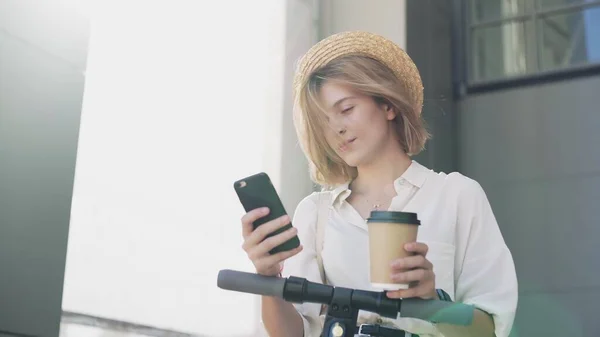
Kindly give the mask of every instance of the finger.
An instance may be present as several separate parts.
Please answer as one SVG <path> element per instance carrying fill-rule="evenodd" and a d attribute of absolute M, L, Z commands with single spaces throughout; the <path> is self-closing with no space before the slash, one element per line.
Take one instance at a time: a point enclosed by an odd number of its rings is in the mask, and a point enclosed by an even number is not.
<path fill-rule="evenodd" d="M 432 278 L 433 274 L 432 270 L 420 269 L 415 269 L 417 270 L 412 270 L 404 272 L 393 274 L 391 276 L 392 281 L 400 283 L 421 282 L 426 281 Z"/>
<path fill-rule="evenodd" d="M 280 252 L 276 254 L 265 257 L 261 262 L 262 263 L 269 266 L 277 265 L 282 262 L 295 255 L 299 253 L 303 250 L 303 246 L 302 245 L 298 246 L 298 247 L 288 251 Z"/>
<path fill-rule="evenodd" d="M 274 236 L 270 237 L 266 239 L 262 242 L 258 244 L 252 252 L 253 256 L 257 258 L 261 256 L 266 255 L 274 248 L 284 243 L 290 239 L 297 235 L 297 229 L 293 227 L 285 231 Z"/>
<path fill-rule="evenodd" d="M 407 289 L 403 289 L 395 291 L 391 291 L 386 294 L 390 298 L 398 299 L 403 298 L 401 299 L 408 298 L 417 297 L 417 289 L 419 288 L 409 288 Z"/>
<path fill-rule="evenodd" d="M 399 290 L 397 291 L 388 291 L 387 290 L 386 295 L 388 298 L 397 299 L 404 298 L 401 294 Z"/>
<path fill-rule="evenodd" d="M 428 260 L 422 255 L 415 255 L 395 260 L 392 262 L 391 267 L 393 271 L 409 270 L 417 268 L 428 269 L 432 269 L 433 267 L 432 263 Z"/>
<path fill-rule="evenodd" d="M 417 285 L 417 286 L 406 289 L 402 289 L 395 291 L 391 291 L 386 294 L 390 298 L 409 298 L 418 297 L 426 299 L 434 298 L 432 294 L 436 292 L 434 286 L 431 282 L 427 282 L 422 284 Z"/>
<path fill-rule="evenodd" d="M 291 250 L 278 253 L 274 255 L 265 255 L 261 258 L 255 261 L 254 264 L 257 270 L 281 270 L 281 263 L 292 256 L 297 254 L 304 249 L 301 245 L 300 246 Z"/>
<path fill-rule="evenodd" d="M 404 249 L 408 252 L 412 252 L 421 255 L 426 256 L 426 255 L 428 251 L 428 245 L 424 243 L 418 242 L 412 242 L 405 244 Z"/>
<path fill-rule="evenodd" d="M 265 216 L 269 213 L 269 209 L 266 207 L 262 207 L 264 208 L 259 208 L 252 210 L 243 215 L 241 219 L 242 225 L 242 232 L 244 239 L 248 237 L 254 230 L 253 225 L 254 221 L 258 220 L 260 218 Z"/>
<path fill-rule="evenodd" d="M 261 242 L 271 233 L 280 228 L 285 226 L 290 223 L 290 218 L 286 215 L 275 219 L 265 223 L 261 225 L 252 232 L 246 239 L 247 244 L 251 247 L 257 245 Z"/>

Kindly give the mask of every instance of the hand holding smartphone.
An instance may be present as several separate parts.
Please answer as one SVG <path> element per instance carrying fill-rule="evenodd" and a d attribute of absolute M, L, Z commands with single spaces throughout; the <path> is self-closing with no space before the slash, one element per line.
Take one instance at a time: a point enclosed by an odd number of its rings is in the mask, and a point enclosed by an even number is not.
<path fill-rule="evenodd" d="M 234 183 L 234 188 L 242 205 L 247 213 L 260 208 L 266 207 L 270 210 L 268 214 L 253 221 L 252 226 L 254 230 L 265 224 L 274 220 L 279 219 L 287 214 L 283 205 L 269 177 L 266 173 L 262 172 L 239 180 Z M 299 236 L 295 235 L 286 241 L 271 249 L 268 253 L 272 255 L 283 252 L 291 252 L 300 246 Z M 264 240 L 285 232 L 293 228 L 291 221 L 286 225 L 278 228 L 266 235 Z"/>

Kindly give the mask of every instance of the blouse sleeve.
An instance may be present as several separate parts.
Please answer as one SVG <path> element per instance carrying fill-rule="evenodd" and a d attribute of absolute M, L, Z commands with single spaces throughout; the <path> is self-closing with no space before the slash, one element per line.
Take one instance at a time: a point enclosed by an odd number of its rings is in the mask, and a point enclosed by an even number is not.
<path fill-rule="evenodd" d="M 455 289 L 456 301 L 473 305 L 491 315 L 495 325 L 495 337 L 505 337 L 509 336 L 515 316 L 518 298 L 518 284 L 513 259 L 511 253 L 506 245 L 486 195 L 480 184 L 473 180 L 467 179 L 458 200 L 457 239 L 457 250 L 455 268 Z"/>
<path fill-rule="evenodd" d="M 316 251 L 316 227 L 318 208 L 318 200 L 322 193 L 314 192 L 299 203 L 294 214 L 292 221 L 293 226 L 297 228 L 300 242 L 303 247 L 301 252 L 285 261 L 282 275 L 286 277 L 293 276 L 305 278 L 310 282 L 324 283 L 321 277 L 318 265 Z M 319 315 L 320 317 L 321 304 L 309 303 L 296 304 L 295 302 L 294 306 L 302 318 L 304 327 L 304 337 L 319 337 L 322 329 Z"/>

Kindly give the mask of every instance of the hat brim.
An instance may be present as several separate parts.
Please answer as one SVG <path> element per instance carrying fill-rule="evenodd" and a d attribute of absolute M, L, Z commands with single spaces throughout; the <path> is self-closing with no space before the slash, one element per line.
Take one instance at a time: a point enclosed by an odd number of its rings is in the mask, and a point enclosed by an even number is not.
<path fill-rule="evenodd" d="M 301 58 L 294 80 L 294 93 L 296 97 L 313 73 L 337 58 L 349 55 L 363 55 L 379 61 L 388 67 L 401 82 L 414 108 L 419 115 L 422 111 L 423 99 L 423 87 L 421 77 L 415 64 L 405 51 L 392 41 L 376 34 L 359 31 L 334 34 L 316 44 Z"/>

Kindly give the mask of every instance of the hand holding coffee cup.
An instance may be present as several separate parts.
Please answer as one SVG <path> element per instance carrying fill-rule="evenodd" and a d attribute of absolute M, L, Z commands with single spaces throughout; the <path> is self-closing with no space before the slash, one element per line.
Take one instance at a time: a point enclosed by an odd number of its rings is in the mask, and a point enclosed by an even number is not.
<path fill-rule="evenodd" d="M 410 285 L 408 289 L 402 289 L 394 291 L 388 291 L 386 295 L 390 298 L 404 298 L 419 297 L 425 299 L 431 299 L 436 297 L 435 284 L 435 276 L 432 263 L 426 257 L 428 250 L 428 246 L 424 243 L 414 242 L 404 244 L 404 249 L 408 252 L 414 255 L 394 260 L 391 264 L 391 277 L 392 281 L 406 283 Z"/>
<path fill-rule="evenodd" d="M 426 244 L 416 242 L 418 230 L 420 223 L 416 213 L 385 211 L 372 211 L 368 219 L 370 263 L 370 280 L 373 287 L 379 289 L 388 291 L 388 297 L 398 298 L 419 297 L 429 298 L 435 294 L 435 279 L 433 274 L 432 265 L 425 257 L 428 249 Z"/>

